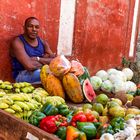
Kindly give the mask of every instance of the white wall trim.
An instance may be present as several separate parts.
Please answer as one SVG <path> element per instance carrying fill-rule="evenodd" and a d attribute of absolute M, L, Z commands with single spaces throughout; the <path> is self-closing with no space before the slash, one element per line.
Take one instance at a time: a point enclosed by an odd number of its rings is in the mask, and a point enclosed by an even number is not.
<path fill-rule="evenodd" d="M 69 56 L 72 54 L 73 39 L 74 25 L 75 12 L 76 0 L 61 0 L 60 18 L 59 29 L 58 43 L 57 48 L 57 54 L 59 55 L 61 54 Z"/>
<path fill-rule="evenodd" d="M 132 28 L 131 39 L 129 53 L 129 57 L 133 57 L 134 55 L 135 42 L 136 36 L 137 23 L 138 17 L 138 13 L 139 9 L 137 8 L 139 8 L 139 4 L 140 0 L 135 0 L 135 5 L 134 10 L 133 21 Z"/>

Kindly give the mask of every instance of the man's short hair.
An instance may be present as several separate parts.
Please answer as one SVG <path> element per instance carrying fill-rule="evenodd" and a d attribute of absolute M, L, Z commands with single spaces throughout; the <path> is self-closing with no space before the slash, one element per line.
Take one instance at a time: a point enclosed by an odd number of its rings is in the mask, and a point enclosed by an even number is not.
<path fill-rule="evenodd" d="M 28 22 L 34 19 L 40 21 L 35 17 L 30 17 L 26 19 L 24 23 L 24 26 L 26 26 Z"/>

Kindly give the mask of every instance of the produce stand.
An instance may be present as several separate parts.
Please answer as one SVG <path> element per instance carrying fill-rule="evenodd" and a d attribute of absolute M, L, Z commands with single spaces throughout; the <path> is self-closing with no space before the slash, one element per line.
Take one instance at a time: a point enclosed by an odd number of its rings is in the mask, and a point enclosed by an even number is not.
<path fill-rule="evenodd" d="M 59 138 L 54 135 L 48 133 L 34 126 L 29 124 L 22 120 L 17 118 L 2 110 L 0 110 L 0 140 L 9 140 L 10 137 L 10 140 L 59 140 Z"/>
<path fill-rule="evenodd" d="M 0 109 L 0 140 L 8 140 L 10 137 L 10 140 L 59 140 L 59 138 L 54 135 L 48 133 L 28 123 L 11 115 L 8 113 Z M 71 107 L 73 106 L 77 106 L 79 107 L 83 104 L 75 104 L 70 102 L 66 103 Z M 134 139 L 136 140 L 140 140 L 140 136 L 138 136 Z"/>

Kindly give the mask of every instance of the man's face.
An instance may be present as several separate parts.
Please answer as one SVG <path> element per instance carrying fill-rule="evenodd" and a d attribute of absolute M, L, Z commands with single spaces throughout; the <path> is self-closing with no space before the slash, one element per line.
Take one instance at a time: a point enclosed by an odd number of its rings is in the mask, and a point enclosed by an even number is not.
<path fill-rule="evenodd" d="M 24 28 L 25 34 L 31 39 L 36 39 L 36 38 L 38 34 L 40 25 L 39 27 L 39 21 L 35 19 L 32 19 L 28 21 Z"/>

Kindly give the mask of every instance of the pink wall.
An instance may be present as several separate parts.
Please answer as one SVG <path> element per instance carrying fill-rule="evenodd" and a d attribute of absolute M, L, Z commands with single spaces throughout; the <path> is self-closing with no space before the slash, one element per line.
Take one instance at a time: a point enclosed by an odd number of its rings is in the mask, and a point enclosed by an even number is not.
<path fill-rule="evenodd" d="M 111 0 L 113 1 L 105 0 L 96 1 L 92 0 L 77 0 L 76 7 L 75 23 L 74 32 L 72 59 L 79 59 L 82 64 L 88 67 L 92 76 L 98 69 L 107 69 L 112 67 L 121 66 L 121 60 L 123 56 L 128 57 L 128 54 L 130 42 L 131 31 L 134 6 L 134 0 L 127 1 L 125 0 Z M 0 5 L 0 55 L 1 60 L 0 63 L 0 79 L 5 80 L 12 80 L 11 75 L 11 67 L 9 53 L 8 49 L 10 45 L 11 39 L 18 34 L 22 33 L 22 26 L 25 19 L 30 16 L 35 16 L 40 19 L 41 27 L 40 36 L 48 40 L 49 44 L 53 51 L 57 50 L 58 35 L 59 29 L 60 0 L 38 0 L 34 1 L 28 0 L 21 0 L 17 2 L 17 0 L 6 0 L 1 0 Z"/>

